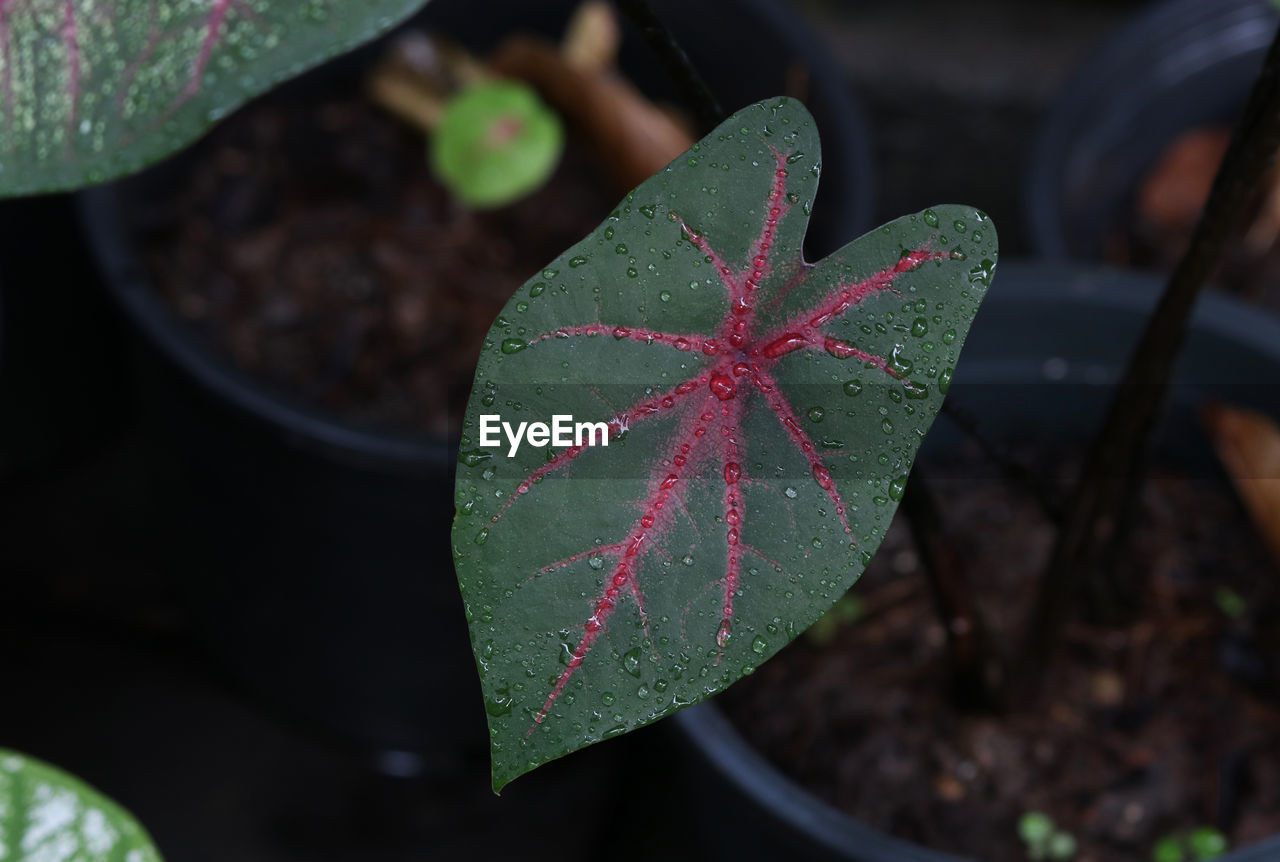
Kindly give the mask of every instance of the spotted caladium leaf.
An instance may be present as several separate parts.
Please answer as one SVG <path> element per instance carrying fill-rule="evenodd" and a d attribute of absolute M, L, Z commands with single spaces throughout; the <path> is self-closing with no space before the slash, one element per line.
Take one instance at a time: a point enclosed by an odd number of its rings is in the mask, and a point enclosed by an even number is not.
<path fill-rule="evenodd" d="M 74 860 L 78 862 L 160 862 L 161 858 L 145 831 L 130 814 L 114 802 L 67 773 L 28 756 L 0 748 L 0 860 Z"/>
<path fill-rule="evenodd" d="M 425 4 L 426 0 L 367 0 L 357 3 L 334 0 L 0 0 L 0 195 L 17 195 L 73 188 L 132 172 L 191 142 L 210 125 L 253 96 L 327 58 L 361 44 Z"/>
<path fill-rule="evenodd" d="M 718 692 L 762 663 L 826 612 L 862 572 L 889 525 L 915 453 L 947 390 L 965 335 L 995 268 L 997 234 L 985 215 L 968 207 L 942 206 L 889 223 L 815 265 L 804 262 L 801 247 L 821 165 L 817 131 L 802 104 L 782 99 L 749 106 L 632 193 L 600 227 L 524 286 L 496 319 L 482 353 L 463 430 L 453 547 L 490 724 L 495 789 L 549 759 L 661 718 Z M 563 445 L 539 446 L 548 436 L 525 425 L 520 445 L 510 443 L 523 422 L 553 426 L 560 416 Z M 608 445 L 599 432 L 575 424 L 604 422 Z M 493 447 L 493 422 L 509 423 Z"/>

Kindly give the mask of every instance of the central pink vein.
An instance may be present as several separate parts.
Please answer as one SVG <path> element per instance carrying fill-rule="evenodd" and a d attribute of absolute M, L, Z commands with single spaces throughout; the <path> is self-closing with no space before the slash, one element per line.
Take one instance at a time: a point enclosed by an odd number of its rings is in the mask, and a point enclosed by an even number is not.
<path fill-rule="evenodd" d="M 714 635 L 720 658 L 732 635 L 735 598 L 741 587 L 743 552 L 751 550 L 742 537 L 748 526 L 742 488 L 748 480 L 743 423 L 746 393 L 757 394 L 809 466 L 813 480 L 831 501 L 845 533 L 853 537 L 846 506 L 828 466 L 779 387 L 772 368 L 786 356 L 800 350 L 821 350 L 841 359 L 856 359 L 897 378 L 887 359 L 823 333 L 823 327 L 869 297 L 891 289 L 898 276 L 946 255 L 922 248 L 911 251 L 893 265 L 856 282 L 839 285 L 808 308 L 765 333 L 756 333 L 758 288 L 772 273 L 780 228 L 790 209 L 787 200 L 787 154 L 772 150 L 775 166 L 758 235 L 750 247 L 746 266 L 734 268 L 713 245 L 710 238 L 675 215 L 683 236 L 715 270 L 726 291 L 727 309 L 714 337 L 668 333 L 647 328 L 598 323 L 564 327 L 532 338 L 528 345 L 556 339 L 605 336 L 673 348 L 702 358 L 705 364 L 691 378 L 668 390 L 644 398 L 607 419 L 611 439 L 649 417 L 670 413 L 680 418 L 670 451 L 653 467 L 645 498 L 637 502 L 638 515 L 624 538 L 612 545 L 588 549 L 542 568 L 543 575 L 594 555 L 611 561 L 570 660 L 550 690 L 527 735 L 541 725 L 603 634 L 625 596 L 633 598 L 646 629 L 648 624 L 638 578 L 640 567 L 659 539 L 673 525 L 692 477 L 715 474 L 722 484 L 720 521 L 725 557 L 720 620 Z M 567 469 L 586 449 L 576 445 L 561 452 L 522 481 L 492 520 L 496 522 L 522 497 L 532 492 L 541 479 Z M 809 266 L 804 263 L 783 289 L 788 290 L 804 280 Z M 718 470 L 703 469 L 714 459 Z"/>

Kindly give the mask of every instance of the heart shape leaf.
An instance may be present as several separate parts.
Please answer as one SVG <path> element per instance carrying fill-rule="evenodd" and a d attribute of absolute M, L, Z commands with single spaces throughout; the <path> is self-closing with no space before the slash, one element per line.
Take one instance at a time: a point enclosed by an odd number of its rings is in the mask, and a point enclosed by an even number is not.
<path fill-rule="evenodd" d="M 717 693 L 761 664 L 820 617 L 851 586 L 873 555 L 897 507 L 912 460 L 947 391 L 965 337 L 996 266 L 996 232 L 986 215 L 967 207 L 941 206 L 886 224 L 815 265 L 803 261 L 802 243 L 820 171 L 819 139 L 808 111 L 794 100 L 774 99 L 747 107 L 634 191 L 600 227 L 529 281 L 503 309 L 483 348 L 463 430 L 452 546 L 489 717 L 495 789 L 545 761 L 662 718 Z M 546 423 L 513 446 L 497 423 Z M 560 440 L 546 441 L 561 416 Z"/>
<path fill-rule="evenodd" d="M 334 0 L 63 0 L 0 0 L 0 197 L 64 190 L 129 174 L 190 143 L 215 122 L 252 97 L 322 61 L 365 42 L 422 7 L 427 0 L 367 0 L 358 4 Z"/>

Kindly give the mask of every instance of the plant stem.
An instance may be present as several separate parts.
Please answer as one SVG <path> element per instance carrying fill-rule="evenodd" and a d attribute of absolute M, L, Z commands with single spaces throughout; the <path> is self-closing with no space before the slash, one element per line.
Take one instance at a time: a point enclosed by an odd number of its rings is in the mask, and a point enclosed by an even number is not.
<path fill-rule="evenodd" d="M 920 466 L 916 465 L 906 488 L 901 505 L 919 553 L 937 613 L 946 633 L 953 700 L 963 709 L 998 711 L 1004 703 L 1001 688 L 1004 672 L 991 647 L 987 629 L 952 543 L 945 537 L 936 497 Z"/>
<path fill-rule="evenodd" d="M 648 0 L 615 0 L 616 5 L 638 30 L 666 72 L 678 86 L 694 112 L 700 135 L 709 132 L 725 118 L 724 112 L 711 90 L 670 31 L 652 9 Z"/>
<path fill-rule="evenodd" d="M 1031 496 L 1047 519 L 1058 525 L 1062 519 L 1061 507 L 1041 477 L 1025 465 L 1008 455 L 983 433 L 976 418 L 963 408 L 958 406 L 951 400 L 945 400 L 940 411 L 964 434 L 974 441 L 986 458 L 995 464 L 1008 481 L 1023 488 Z"/>
<path fill-rule="evenodd" d="M 1213 183 L 1212 189 L 1189 245 L 1169 281 L 1118 384 L 1104 424 L 1093 445 L 1067 509 L 1051 558 L 1042 579 L 1023 644 L 1020 679 L 1031 684 L 1057 643 L 1071 597 L 1078 588 L 1099 525 L 1105 517 L 1116 515 L 1116 503 L 1135 498 L 1125 484 L 1140 482 L 1150 435 L 1165 402 L 1171 371 L 1183 341 L 1196 299 L 1219 259 L 1227 238 L 1239 225 L 1280 144 L 1280 36 L 1276 34 L 1243 115 Z"/>

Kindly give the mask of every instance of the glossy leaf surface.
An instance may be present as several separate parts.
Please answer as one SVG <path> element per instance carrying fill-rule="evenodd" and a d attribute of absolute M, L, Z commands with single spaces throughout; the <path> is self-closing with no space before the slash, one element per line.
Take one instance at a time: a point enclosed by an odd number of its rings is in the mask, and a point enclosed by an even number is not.
<path fill-rule="evenodd" d="M 25 755 L 0 748 L 0 862 L 27 860 L 68 860 L 72 862 L 160 862 L 161 858 L 143 828 L 120 806 L 71 775 Z"/>
<path fill-rule="evenodd" d="M 368 0 L 358 3 L 335 0 L 0 0 L 0 195 L 17 195 L 74 188 L 133 172 L 183 146 L 248 99 L 322 61 L 370 39 L 424 5 L 425 0 Z"/>
<path fill-rule="evenodd" d="M 819 140 L 809 113 L 796 101 L 773 100 L 746 108 L 629 195 L 600 227 L 523 286 L 499 316 L 484 347 L 466 417 L 458 473 L 454 552 L 490 722 L 495 789 L 546 760 L 659 719 L 725 688 L 766 660 L 828 610 L 864 569 L 891 520 L 916 451 L 947 390 L 963 341 L 996 266 L 996 232 L 987 217 L 968 207 L 942 206 L 886 224 L 815 265 L 802 261 L 802 242 L 820 171 Z M 608 444 L 551 447 L 480 446 L 483 415 L 511 423 L 552 422 L 555 415 L 608 423 Z"/>

